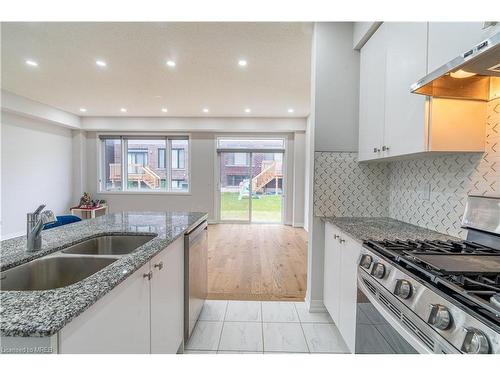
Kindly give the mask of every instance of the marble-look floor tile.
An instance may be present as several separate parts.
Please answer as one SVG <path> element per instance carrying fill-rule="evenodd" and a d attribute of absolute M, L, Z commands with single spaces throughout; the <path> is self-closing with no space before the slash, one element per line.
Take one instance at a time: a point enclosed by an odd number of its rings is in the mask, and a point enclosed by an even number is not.
<path fill-rule="evenodd" d="M 217 351 L 199 350 L 185 350 L 183 354 L 216 354 L 217 352 Z"/>
<path fill-rule="evenodd" d="M 307 342 L 309 349 L 311 353 L 350 353 L 340 333 L 334 324 L 318 323 L 303 323 L 302 326 Z"/>
<path fill-rule="evenodd" d="M 198 321 L 188 342 L 186 346 L 186 350 L 217 350 L 222 329 L 223 322 Z"/>
<path fill-rule="evenodd" d="M 263 352 L 257 351 L 218 351 L 217 354 L 263 354 Z"/>
<path fill-rule="evenodd" d="M 227 308 L 226 314 L 225 321 L 242 322 L 262 322 L 261 309 L 261 301 L 229 301 Z"/>
<path fill-rule="evenodd" d="M 226 309 L 228 302 L 224 300 L 206 300 L 199 318 L 199 320 L 204 321 L 223 321 L 225 315 Z"/>
<path fill-rule="evenodd" d="M 226 321 L 223 328 L 219 348 L 220 351 L 263 351 L 262 327 L 262 323 L 254 322 L 228 322 Z"/>
<path fill-rule="evenodd" d="M 328 312 L 324 312 L 314 313 L 309 312 L 305 303 L 306 302 L 294 302 L 298 313 L 299 318 L 302 323 L 333 323 L 333 322 Z"/>
<path fill-rule="evenodd" d="M 284 323 L 289 322 L 299 322 L 299 320 L 295 306 L 294 302 L 286 302 L 264 301 L 262 304 L 262 316 L 263 322 L 280 322 Z"/>
<path fill-rule="evenodd" d="M 264 352 L 308 352 L 308 348 L 306 342 L 300 323 L 263 323 L 264 343 Z"/>

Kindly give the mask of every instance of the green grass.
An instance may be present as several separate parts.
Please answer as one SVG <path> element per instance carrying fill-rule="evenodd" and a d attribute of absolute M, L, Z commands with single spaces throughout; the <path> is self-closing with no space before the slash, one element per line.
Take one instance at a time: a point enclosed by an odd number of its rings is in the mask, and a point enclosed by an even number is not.
<path fill-rule="evenodd" d="M 257 197 L 252 200 L 252 209 L 253 213 L 252 222 L 281 222 L 281 204 L 282 200 L 280 195 L 261 195 L 259 200 Z M 226 192 L 221 194 L 221 220 L 248 220 L 249 201 L 248 197 L 238 201 L 239 193 L 232 193 Z"/>

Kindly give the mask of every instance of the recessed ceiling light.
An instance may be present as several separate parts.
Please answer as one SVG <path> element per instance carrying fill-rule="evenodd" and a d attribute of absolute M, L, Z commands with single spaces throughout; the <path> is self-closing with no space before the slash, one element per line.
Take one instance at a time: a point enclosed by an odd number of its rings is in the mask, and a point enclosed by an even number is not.
<path fill-rule="evenodd" d="M 294 113 L 294 109 L 293 108 L 289 108 L 288 111 L 288 113 Z"/>
<path fill-rule="evenodd" d="M 247 66 L 247 61 L 245 60 L 239 60 L 238 63 L 239 66 L 243 67 Z"/>
<path fill-rule="evenodd" d="M 95 62 L 97 66 L 102 67 L 106 67 L 107 65 L 107 63 L 103 60 L 96 60 Z"/>
<path fill-rule="evenodd" d="M 208 113 L 209 111 L 209 109 L 208 108 L 204 108 L 201 110 L 205 113 Z"/>
<path fill-rule="evenodd" d="M 123 113 L 126 113 L 127 111 L 127 109 L 126 108 L 122 108 L 119 110 Z"/>
<path fill-rule="evenodd" d="M 162 108 L 161 111 L 165 113 L 169 112 L 168 111 L 168 109 L 166 108 Z"/>
<path fill-rule="evenodd" d="M 30 59 L 26 59 L 28 60 L 25 60 L 25 63 L 30 66 L 37 67 L 38 65 L 39 64 L 35 61 Z"/>
<path fill-rule="evenodd" d="M 172 60 L 168 60 L 166 63 L 167 66 L 172 68 L 176 66 L 176 62 Z"/>
<path fill-rule="evenodd" d="M 251 111 L 251 109 L 250 108 L 246 108 L 244 111 L 246 112 L 244 113 L 250 113 Z"/>
<path fill-rule="evenodd" d="M 87 109 L 82 107 L 82 108 L 79 109 L 81 113 L 82 112 L 87 112 Z"/>

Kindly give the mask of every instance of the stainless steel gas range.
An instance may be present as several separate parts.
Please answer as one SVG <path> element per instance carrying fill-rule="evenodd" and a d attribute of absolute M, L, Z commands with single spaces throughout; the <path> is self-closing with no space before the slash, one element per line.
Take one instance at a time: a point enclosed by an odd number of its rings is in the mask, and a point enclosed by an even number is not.
<path fill-rule="evenodd" d="M 407 240 L 365 241 L 358 268 L 358 307 L 356 331 L 356 353 L 500 353 L 500 198 L 470 196 L 461 226 L 468 229 L 467 241 L 415 241 Z"/>

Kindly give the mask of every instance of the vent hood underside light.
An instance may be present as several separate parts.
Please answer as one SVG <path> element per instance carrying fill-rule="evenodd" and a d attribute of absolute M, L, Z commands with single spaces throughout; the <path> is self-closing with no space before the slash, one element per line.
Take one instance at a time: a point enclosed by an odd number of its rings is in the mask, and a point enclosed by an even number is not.
<path fill-rule="evenodd" d="M 490 101 L 500 97 L 500 33 L 497 34 L 486 40 L 480 43 L 473 48 L 444 65 L 420 80 L 411 86 L 411 92 L 433 97 Z"/>

